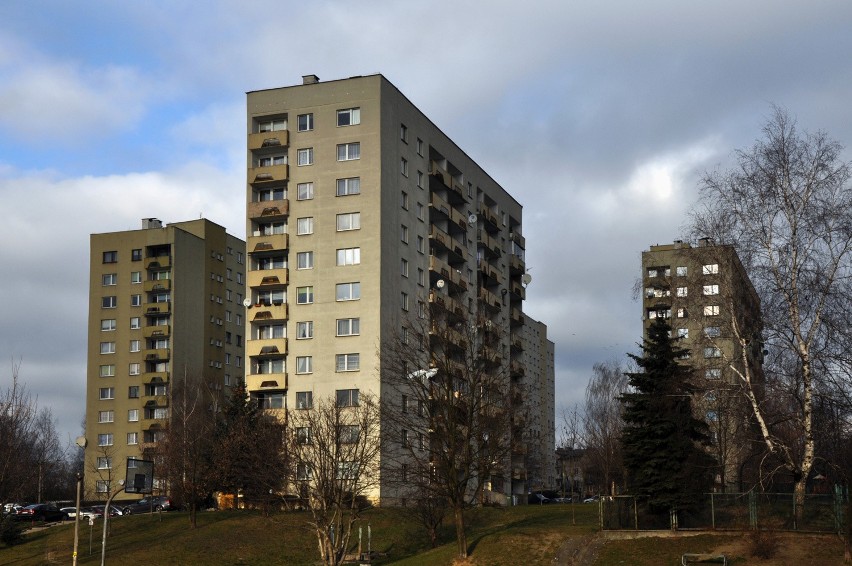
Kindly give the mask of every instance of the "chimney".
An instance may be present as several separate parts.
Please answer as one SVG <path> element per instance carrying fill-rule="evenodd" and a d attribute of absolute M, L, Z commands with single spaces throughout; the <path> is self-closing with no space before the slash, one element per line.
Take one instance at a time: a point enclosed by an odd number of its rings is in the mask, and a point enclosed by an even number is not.
<path fill-rule="evenodd" d="M 310 75 L 303 75 L 302 77 L 303 81 L 303 85 L 314 84 L 318 83 L 320 80 L 318 76 L 313 74 L 308 74 Z"/>

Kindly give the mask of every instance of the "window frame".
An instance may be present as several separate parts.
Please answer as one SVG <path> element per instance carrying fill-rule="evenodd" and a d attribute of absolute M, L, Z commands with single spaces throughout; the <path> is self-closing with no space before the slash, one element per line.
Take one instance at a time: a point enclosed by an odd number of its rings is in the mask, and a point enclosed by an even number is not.
<path fill-rule="evenodd" d="M 336 354 L 335 359 L 335 372 L 349 372 L 360 371 L 360 353 L 344 353 L 342 354 Z"/>
<path fill-rule="evenodd" d="M 360 107 L 350 107 L 352 108 L 338 109 L 336 113 L 336 117 L 337 127 L 345 127 L 357 125 L 361 124 L 360 117 Z"/>
<path fill-rule="evenodd" d="M 360 142 L 346 142 L 348 143 L 337 144 L 337 161 L 340 162 L 355 160 L 359 160 L 361 153 Z"/>
<path fill-rule="evenodd" d="M 359 230 L 361 229 L 361 222 L 360 211 L 350 212 L 336 214 L 336 231 L 341 232 Z"/>
<path fill-rule="evenodd" d="M 314 200 L 314 182 L 304 182 L 302 183 L 297 183 L 297 201 Z"/>
<path fill-rule="evenodd" d="M 360 194 L 360 177 L 348 177 L 344 178 L 338 178 L 336 181 L 336 197 L 357 195 Z"/>
<path fill-rule="evenodd" d="M 300 167 L 313 165 L 314 161 L 314 156 L 313 147 L 309 147 L 307 148 L 301 148 L 297 149 L 297 167 Z"/>
<path fill-rule="evenodd" d="M 354 282 L 349 282 L 337 283 L 335 286 L 335 297 L 336 302 L 356 301 L 361 299 L 360 288 L 360 284 L 359 280 Z M 342 295 L 341 291 L 349 291 L 343 294 Z"/>
<path fill-rule="evenodd" d="M 296 288 L 296 293 L 297 297 L 296 304 L 300 305 L 313 304 L 314 302 L 314 288 L 312 284 L 308 286 L 302 286 Z"/>
<path fill-rule="evenodd" d="M 351 317 L 345 318 L 336 319 L 336 337 L 360 336 L 360 317 Z"/>
<path fill-rule="evenodd" d="M 313 113 L 307 113 L 303 114 L 297 115 L 297 132 L 313 131 L 314 127 L 314 117 Z"/>

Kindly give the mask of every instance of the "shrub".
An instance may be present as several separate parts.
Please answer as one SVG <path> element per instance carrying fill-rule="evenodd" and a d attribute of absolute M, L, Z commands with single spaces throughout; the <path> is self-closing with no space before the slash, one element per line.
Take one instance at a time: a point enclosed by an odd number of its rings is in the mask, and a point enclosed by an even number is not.
<path fill-rule="evenodd" d="M 23 532 L 23 528 L 20 524 L 13 520 L 11 515 L 5 514 L 0 516 L 0 540 L 8 547 L 21 543 L 24 539 Z"/>
<path fill-rule="evenodd" d="M 763 559 L 769 559 L 775 556 L 780 547 L 780 539 L 775 531 L 770 531 L 758 529 L 751 532 L 748 537 L 748 547 L 751 556 Z"/>

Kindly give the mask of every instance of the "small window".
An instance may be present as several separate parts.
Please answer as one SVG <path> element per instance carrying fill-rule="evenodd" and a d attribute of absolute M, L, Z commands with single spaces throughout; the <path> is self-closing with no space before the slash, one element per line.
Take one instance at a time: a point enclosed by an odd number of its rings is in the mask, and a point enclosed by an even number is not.
<path fill-rule="evenodd" d="M 312 113 L 297 115 L 297 128 L 299 132 L 314 130 L 314 118 Z"/>
<path fill-rule="evenodd" d="M 98 411 L 98 423 L 110 423 L 114 422 L 114 411 L 110 410 L 106 411 Z"/>
<path fill-rule="evenodd" d="M 134 375 L 139 375 L 141 370 L 141 364 L 137 362 L 134 362 L 129 364 L 129 375 L 133 376 Z"/>
<path fill-rule="evenodd" d="M 296 392 L 296 409 L 308 409 L 312 408 L 312 391 L 305 391 L 303 392 Z"/>
<path fill-rule="evenodd" d="M 139 352 L 141 349 L 141 341 L 137 339 L 130 341 L 130 352 Z"/>
<path fill-rule="evenodd" d="M 687 297 L 688 295 L 688 288 L 686 287 L 677 287 L 676 292 L 676 296 L 679 297 Z"/>
<path fill-rule="evenodd" d="M 100 377 L 115 377 L 115 364 L 103 364 L 105 365 L 100 365 L 99 369 L 99 373 Z"/>
<path fill-rule="evenodd" d="M 142 282 L 142 275 L 140 271 L 133 271 L 135 272 L 131 272 L 131 284 L 138 284 Z"/>
<path fill-rule="evenodd" d="M 418 138 L 416 141 L 416 151 L 419 156 L 423 156 L 424 144 L 423 140 L 422 140 Z"/>
<path fill-rule="evenodd" d="M 337 319 L 337 336 L 351 336 L 360 334 L 360 318 L 346 318 L 342 319 Z"/>
<path fill-rule="evenodd" d="M 305 286 L 303 287 L 297 287 L 297 304 L 312 304 L 314 301 L 314 295 L 313 286 Z"/>
<path fill-rule="evenodd" d="M 309 339 L 313 338 L 313 321 L 301 321 L 297 323 L 297 339 Z"/>
<path fill-rule="evenodd" d="M 297 165 L 302 166 L 313 165 L 313 148 L 304 148 L 297 150 Z"/>
<path fill-rule="evenodd" d="M 117 297 L 113 296 L 102 297 L 102 308 L 117 308 Z"/>
<path fill-rule="evenodd" d="M 139 410 L 137 409 L 129 409 L 128 412 L 128 421 L 131 422 L 138 422 L 139 420 Z"/>
<path fill-rule="evenodd" d="M 722 356 L 721 350 L 717 347 L 704 347 L 704 358 L 718 358 Z"/>
<path fill-rule="evenodd" d="M 296 442 L 299 444 L 312 444 L 311 427 L 296 427 L 295 430 Z"/>
<path fill-rule="evenodd" d="M 126 437 L 128 446 L 129 445 L 134 445 L 138 444 L 138 432 L 130 432 L 132 433 L 127 433 Z"/>
<path fill-rule="evenodd" d="M 135 294 L 131 296 L 131 307 L 137 307 L 142 305 L 142 298 L 141 294 Z M 168 302 L 168 300 L 155 300 L 162 296 L 161 295 L 157 295 L 154 302 Z M 169 295 L 164 295 L 167 297 Z"/>
<path fill-rule="evenodd" d="M 400 205 L 402 209 L 407 210 L 408 210 L 409 206 L 409 204 L 408 193 L 404 191 L 401 191 L 400 196 Z"/>
<path fill-rule="evenodd" d="M 719 284 L 714 284 L 712 285 L 703 285 L 703 293 L 705 296 L 714 295 L 719 295 Z"/>
<path fill-rule="evenodd" d="M 405 158 L 401 158 L 400 165 L 400 171 L 403 176 L 408 177 L 409 175 L 409 171 L 408 162 Z"/>
<path fill-rule="evenodd" d="M 680 277 L 682 277 L 687 276 L 688 272 L 688 268 L 685 266 L 677 266 L 676 269 L 676 275 Z"/>
<path fill-rule="evenodd" d="M 344 196 L 360 194 L 360 177 L 349 178 L 337 179 L 337 185 L 336 196 Z"/>
<path fill-rule="evenodd" d="M 336 355 L 336 372 L 357 371 L 360 369 L 360 355 L 357 353 L 349 353 L 347 354 L 340 354 Z"/>
<path fill-rule="evenodd" d="M 707 275 L 718 274 L 718 264 L 707 264 L 702 266 L 702 274 Z"/>
<path fill-rule="evenodd" d="M 312 356 L 296 356 L 296 374 L 303 374 L 312 373 Z"/>
<path fill-rule="evenodd" d="M 416 183 L 417 187 L 422 189 L 425 188 L 425 177 L 423 172 L 418 170 L 416 174 Z"/>
<path fill-rule="evenodd" d="M 349 283 L 341 283 L 336 285 L 336 301 L 347 301 L 360 299 L 360 282 L 351 282 Z"/>
<path fill-rule="evenodd" d="M 97 469 L 111 469 L 111 457 L 97 457 Z"/>
<path fill-rule="evenodd" d="M 310 200 L 314 198 L 314 185 L 311 181 L 310 183 L 301 183 L 297 184 L 297 200 Z"/>
<path fill-rule="evenodd" d="M 718 338 L 721 334 L 721 328 L 718 326 L 709 326 L 704 328 L 704 333 L 706 337 L 711 338 Z"/>
<path fill-rule="evenodd" d="M 409 309 L 409 297 L 407 293 L 403 292 L 401 294 L 401 307 L 403 311 L 408 311 Z"/>
<path fill-rule="evenodd" d="M 356 265 L 360 264 L 360 250 L 359 246 L 354 248 L 345 248 L 336 250 L 336 266 Z"/>
<path fill-rule="evenodd" d="M 280 119 L 268 119 L 263 121 L 258 121 L 257 128 L 258 133 L 280 131 L 286 130 L 287 126 L 286 120 Z"/>
<path fill-rule="evenodd" d="M 135 399 L 135 398 L 139 398 L 140 388 L 139 386 L 129 386 L 128 389 L 128 398 Z"/>
<path fill-rule="evenodd" d="M 104 434 L 98 434 L 98 446 L 109 446 L 113 445 L 113 433 L 106 433 Z"/>
<path fill-rule="evenodd" d="M 313 262 L 314 260 L 313 251 L 309 251 L 305 252 L 297 252 L 297 269 L 312 269 L 314 266 Z"/>
<path fill-rule="evenodd" d="M 717 368 L 711 368 L 705 370 L 705 378 L 708 379 L 713 379 L 713 380 L 721 378 L 721 369 Z"/>
<path fill-rule="evenodd" d="M 360 229 L 360 212 L 351 212 L 353 213 L 336 214 L 336 223 L 337 231 L 347 231 Z"/>
<path fill-rule="evenodd" d="M 678 338 L 681 338 L 688 339 L 689 335 L 689 333 L 688 328 L 678 328 L 677 330 L 677 334 Z"/>
<path fill-rule="evenodd" d="M 113 274 L 106 274 L 102 275 L 102 286 L 112 286 L 117 285 L 117 274 L 111 273 Z"/>
<path fill-rule="evenodd" d="M 116 319 L 101 319 L 101 331 L 114 331 L 116 328 Z"/>
<path fill-rule="evenodd" d="M 417 243 L 416 247 L 417 251 L 418 252 L 422 254 L 425 253 L 425 241 L 423 237 L 421 236 L 417 236 Z"/>
<path fill-rule="evenodd" d="M 313 233 L 313 217 L 305 217 L 301 218 L 297 218 L 297 235 L 307 235 Z"/>
<path fill-rule="evenodd" d="M 400 232 L 400 237 L 402 242 L 407 244 L 409 240 L 409 234 L 408 227 L 405 225 L 401 225 Z"/>
<path fill-rule="evenodd" d="M 115 349 L 115 342 L 100 342 L 100 354 L 114 354 L 116 350 Z"/>
<path fill-rule="evenodd" d="M 404 143 L 408 143 L 408 128 L 404 125 L 406 124 L 400 124 L 400 138 Z"/>
<path fill-rule="evenodd" d="M 338 407 L 359 406 L 359 390 L 357 389 L 336 390 L 336 403 Z"/>
<path fill-rule="evenodd" d="M 142 259 L 142 249 L 133 249 L 131 253 L 131 260 L 134 261 L 141 261 Z"/>
<path fill-rule="evenodd" d="M 99 389 L 99 400 L 111 400 L 115 398 L 115 391 L 113 387 L 104 387 Z"/>
<path fill-rule="evenodd" d="M 360 108 L 341 109 L 337 111 L 337 126 L 347 126 L 360 124 Z"/>
<path fill-rule="evenodd" d="M 118 251 L 107 251 L 102 253 L 103 263 L 105 264 L 112 263 L 116 263 L 118 260 Z"/>
<path fill-rule="evenodd" d="M 400 264 L 401 275 L 406 278 L 409 277 L 409 264 L 407 260 L 403 258 L 401 258 L 401 266 Z"/>
<path fill-rule="evenodd" d="M 340 161 L 355 160 L 360 159 L 360 142 L 348 143 L 337 145 L 337 160 Z"/>
<path fill-rule="evenodd" d="M 133 329 L 140 329 L 141 327 L 141 318 L 139 317 L 131 317 L 130 322 L 130 328 Z"/>

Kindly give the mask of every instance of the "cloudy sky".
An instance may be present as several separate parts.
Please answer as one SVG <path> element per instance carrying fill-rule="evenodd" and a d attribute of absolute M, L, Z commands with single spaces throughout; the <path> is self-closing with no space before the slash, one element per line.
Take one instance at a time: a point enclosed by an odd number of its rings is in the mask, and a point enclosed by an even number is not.
<path fill-rule="evenodd" d="M 142 216 L 177 222 L 203 215 L 244 237 L 245 91 L 298 84 L 305 73 L 326 80 L 381 72 L 523 204 L 528 267 L 533 278 L 525 310 L 547 324 L 556 348 L 557 411 L 581 400 L 593 364 L 632 352 L 641 333 L 641 307 L 630 296 L 643 248 L 678 238 L 701 172 L 730 164 L 732 150 L 753 144 L 774 103 L 787 108 L 805 130 L 823 130 L 852 147 L 852 4 L 846 0 L 718 0 L 711 2 L 644 0 L 428 1 L 251 0 L 118 2 L 29 0 L 0 2 L 0 211 L 0 296 L 5 297 L 0 322 L 0 389 L 9 385 L 13 361 L 21 361 L 20 376 L 41 405 L 53 408 L 63 439 L 76 437 L 84 411 L 89 233 L 139 228 Z"/>

